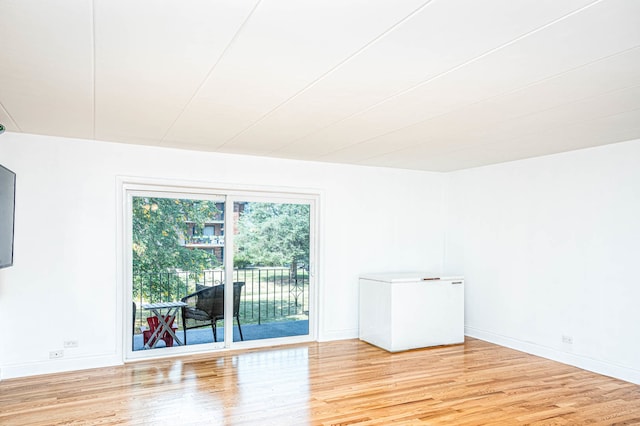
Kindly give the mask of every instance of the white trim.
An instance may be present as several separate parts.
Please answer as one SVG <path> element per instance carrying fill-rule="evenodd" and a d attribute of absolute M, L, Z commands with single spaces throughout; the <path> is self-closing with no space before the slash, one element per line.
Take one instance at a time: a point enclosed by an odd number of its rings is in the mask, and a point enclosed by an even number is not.
<path fill-rule="evenodd" d="M 234 281 L 233 273 L 234 267 L 233 263 L 234 241 L 233 223 L 234 201 L 233 197 L 227 196 L 225 202 L 225 213 L 224 211 L 225 225 L 224 235 L 225 239 L 224 252 L 225 285 L 224 292 L 224 345 L 226 349 L 230 348 L 233 343 L 233 307 L 234 289 L 233 285 Z M 227 223 L 228 219 L 232 223 Z"/>
<path fill-rule="evenodd" d="M 162 351 L 148 352 L 147 356 L 125 360 L 123 364 L 128 364 L 143 361 L 165 359 L 175 358 L 194 355 L 221 354 L 246 349 L 257 349 L 267 347 L 273 347 L 281 345 L 288 345 L 315 342 L 308 336 L 291 336 L 289 337 L 255 340 L 243 342 L 234 342 L 233 348 L 229 348 L 222 346 L 216 347 L 212 349 L 211 344 L 202 344 L 191 346 L 192 350 L 186 351 L 172 351 L 172 349 L 186 349 L 184 348 L 168 348 Z"/>
<path fill-rule="evenodd" d="M 319 335 L 319 325 L 320 309 L 319 298 L 320 280 L 323 276 L 319 270 L 319 265 L 322 265 L 320 253 L 320 235 L 321 199 L 320 195 L 316 195 L 310 205 L 310 219 L 309 263 L 308 267 L 309 281 L 309 330 L 309 339 L 317 340 Z"/>
<path fill-rule="evenodd" d="M 25 378 L 23 377 L 90 369 L 123 365 L 123 361 L 121 355 L 110 354 L 106 355 L 72 358 L 72 357 L 60 359 L 8 365 L 3 365 L 2 370 L 2 379 Z"/>
<path fill-rule="evenodd" d="M 333 331 L 321 333 L 318 339 L 319 342 L 325 342 L 329 341 L 344 340 L 355 339 L 359 337 L 359 331 L 356 327 L 356 329 L 333 330 Z"/>
<path fill-rule="evenodd" d="M 158 190 L 165 191 L 171 193 L 181 193 L 208 194 L 221 195 L 222 191 L 224 195 L 243 196 L 248 196 L 251 194 L 260 194 L 278 196 L 288 199 L 293 198 L 303 198 L 311 196 L 321 196 L 322 190 L 315 188 L 280 186 L 252 185 L 201 181 L 195 181 L 180 179 L 175 179 L 153 178 L 129 176 L 117 176 L 119 182 L 131 189 L 147 190 L 154 187 Z"/>
<path fill-rule="evenodd" d="M 315 341 L 318 335 L 319 313 L 318 297 L 319 285 L 319 250 L 320 211 L 322 191 L 318 189 L 235 184 L 125 176 L 116 176 L 117 192 L 117 236 L 116 240 L 117 270 L 118 283 L 117 287 L 118 299 L 117 308 L 118 322 L 116 335 L 120 335 L 117 346 L 117 353 L 123 362 L 170 357 L 190 354 L 218 352 L 227 349 L 254 348 L 284 344 Z M 310 205 L 310 267 L 314 268 L 314 274 L 309 274 L 310 291 L 309 298 L 309 335 L 242 342 L 233 342 L 231 327 L 225 321 L 225 335 L 224 342 L 185 347 L 174 347 L 151 353 L 151 351 L 133 351 L 131 347 L 132 333 L 130 322 L 132 315 L 132 307 L 130 302 L 131 286 L 131 253 L 124 249 L 126 242 L 131 240 L 130 229 L 128 230 L 131 196 L 151 194 L 158 196 L 188 198 L 192 196 L 225 202 L 225 214 L 229 208 L 233 212 L 233 201 L 259 201 L 281 203 L 304 203 Z M 225 231 L 225 270 L 228 275 L 226 282 L 232 283 L 233 267 L 229 268 L 228 264 L 233 265 L 233 258 L 226 255 L 233 242 L 233 237 Z M 232 293 L 230 290 L 225 300 L 225 307 L 232 306 Z M 233 322 L 233 317 L 225 320 Z"/>
<path fill-rule="evenodd" d="M 608 376 L 636 384 L 640 384 L 640 371 L 635 369 L 571 353 L 560 351 L 556 349 L 512 338 L 484 330 L 478 329 L 473 327 L 465 326 L 465 335 L 509 348 L 517 350 L 576 367 L 596 373 Z"/>
<path fill-rule="evenodd" d="M 116 336 L 116 352 L 119 358 L 121 364 L 126 358 L 124 341 L 127 337 L 129 333 L 125 332 L 122 339 L 118 338 L 125 327 L 124 318 L 132 318 L 132 306 L 127 306 L 125 289 L 130 268 L 126 267 L 128 255 L 124 250 L 124 246 L 128 233 L 125 227 L 127 211 L 126 204 L 126 200 L 127 194 L 125 188 L 126 181 L 121 177 L 116 176 L 116 243 L 115 251 L 116 255 L 116 322 L 116 328 L 114 336 Z"/>

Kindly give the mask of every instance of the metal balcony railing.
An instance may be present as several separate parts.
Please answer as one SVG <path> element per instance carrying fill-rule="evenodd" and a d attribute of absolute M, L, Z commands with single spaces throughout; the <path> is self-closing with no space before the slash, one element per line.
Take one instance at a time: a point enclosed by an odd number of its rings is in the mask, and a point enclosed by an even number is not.
<path fill-rule="evenodd" d="M 308 319 L 309 303 L 309 276 L 307 268 L 299 268 L 295 271 L 282 267 L 233 269 L 233 282 L 240 281 L 245 283 L 241 292 L 240 315 L 242 324 L 256 324 L 291 319 Z M 224 270 L 215 269 L 191 272 L 181 271 L 154 273 L 133 273 L 133 301 L 137 304 L 136 329 L 141 325 L 146 325 L 146 316 L 148 312 L 138 308 L 144 303 L 152 303 L 174 301 L 205 287 L 223 284 L 225 275 Z"/>
<path fill-rule="evenodd" d="M 201 245 L 207 245 L 224 246 L 224 236 L 191 236 L 186 242 L 186 244 Z"/>

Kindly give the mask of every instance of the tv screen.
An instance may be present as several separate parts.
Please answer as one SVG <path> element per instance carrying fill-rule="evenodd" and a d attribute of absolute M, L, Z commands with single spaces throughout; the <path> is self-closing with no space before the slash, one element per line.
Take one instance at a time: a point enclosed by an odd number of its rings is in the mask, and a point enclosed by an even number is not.
<path fill-rule="evenodd" d="M 0 268 L 11 266 L 13 262 L 14 221 L 15 213 L 15 190 L 16 174 L 1 165 L 0 166 Z"/>

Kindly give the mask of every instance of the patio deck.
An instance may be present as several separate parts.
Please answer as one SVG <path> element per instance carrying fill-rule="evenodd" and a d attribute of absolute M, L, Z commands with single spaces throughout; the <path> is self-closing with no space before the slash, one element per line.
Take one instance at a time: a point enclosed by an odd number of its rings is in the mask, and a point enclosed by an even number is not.
<path fill-rule="evenodd" d="M 292 336 L 305 335 L 309 333 L 309 325 L 308 320 L 298 320 L 296 321 L 283 321 L 259 324 L 252 324 L 242 325 L 243 336 L 245 341 L 272 338 Z M 211 327 L 204 327 L 197 329 L 192 329 L 187 331 L 187 341 L 189 346 L 199 344 L 213 342 L 213 333 Z M 134 351 L 141 350 L 143 346 L 142 334 L 136 334 L 133 341 Z M 224 327 L 218 327 L 217 333 L 220 342 L 224 334 Z M 234 325 L 234 340 L 240 340 L 237 326 Z M 182 341 L 183 335 L 183 330 L 178 330 L 176 334 Z M 164 342 L 160 340 L 156 348 L 164 347 Z"/>

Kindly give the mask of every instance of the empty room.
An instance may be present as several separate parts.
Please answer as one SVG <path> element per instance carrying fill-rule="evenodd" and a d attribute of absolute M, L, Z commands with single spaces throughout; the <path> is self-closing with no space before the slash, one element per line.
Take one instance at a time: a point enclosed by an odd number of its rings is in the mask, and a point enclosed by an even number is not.
<path fill-rule="evenodd" d="M 0 0 L 0 325 L 0 424 L 380 425 L 640 424 L 640 285 L 635 268 L 640 262 L 640 2 L 632 0 L 414 0 L 386 1 L 238 0 L 234 1 Z"/>

